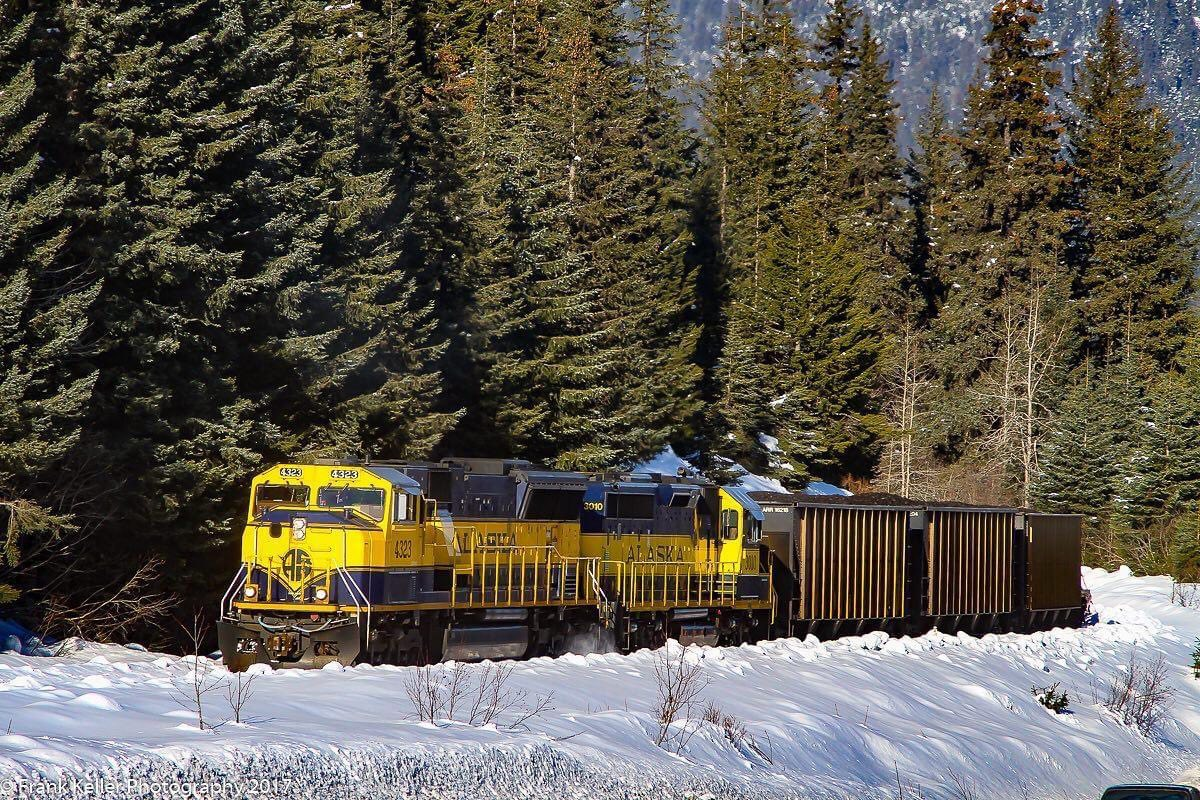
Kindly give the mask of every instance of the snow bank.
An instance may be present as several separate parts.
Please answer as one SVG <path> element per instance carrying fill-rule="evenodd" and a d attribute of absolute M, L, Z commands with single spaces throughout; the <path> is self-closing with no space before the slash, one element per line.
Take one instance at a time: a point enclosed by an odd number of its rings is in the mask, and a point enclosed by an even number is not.
<path fill-rule="evenodd" d="M 56 659 L 0 654 L 0 797 L 14 796 L 18 781 L 56 781 L 39 796 L 85 797 L 84 784 L 103 782 L 105 798 L 164 796 L 163 785 L 204 786 L 208 796 L 240 797 L 259 786 L 267 797 L 573 798 L 895 798 L 897 774 L 910 792 L 920 785 L 928 798 L 951 797 L 955 779 L 977 786 L 980 798 L 1095 798 L 1101 786 L 1120 780 L 1169 780 L 1200 763 L 1200 682 L 1190 678 L 1189 654 L 1200 631 L 1200 612 L 1171 605 L 1169 580 L 1087 570 L 1100 622 L 1086 629 L 974 638 L 936 634 L 898 640 L 876 633 L 827 643 L 790 639 L 729 649 L 689 647 L 683 657 L 700 664 L 709 683 L 702 696 L 745 723 L 758 748 L 734 745 L 716 728 L 705 724 L 678 755 L 654 746 L 655 654 L 569 656 L 514 663 L 510 686 L 535 696 L 553 693 L 552 710 L 517 729 L 418 722 L 403 687 L 413 669 L 362 666 L 340 671 L 269 671 L 256 677 L 243 722 L 204 732 L 180 702 L 193 660 L 88 643 Z M 1105 683 L 1135 651 L 1166 654 L 1177 696 L 1170 719 L 1149 738 L 1120 723 L 1096 703 Z M 1054 715 L 1036 703 L 1029 690 L 1054 683 L 1070 693 L 1072 714 Z M 205 697 L 209 721 L 224 721 L 232 713 L 221 689 Z M 221 668 L 204 664 L 222 685 L 231 679 Z"/>

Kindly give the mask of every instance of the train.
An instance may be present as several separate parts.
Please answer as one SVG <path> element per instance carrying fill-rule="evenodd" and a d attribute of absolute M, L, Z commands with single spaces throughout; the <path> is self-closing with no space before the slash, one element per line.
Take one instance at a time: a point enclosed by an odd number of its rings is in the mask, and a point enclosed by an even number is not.
<path fill-rule="evenodd" d="M 877 629 L 893 633 L 1027 631 L 1082 624 L 1088 601 L 1080 585 L 1081 517 L 1017 509 L 919 503 L 887 495 L 828 497 L 753 491 L 692 476 L 620 471 L 589 473 L 542 468 L 521 459 L 447 459 L 435 462 L 331 460 L 279 464 L 253 477 L 238 569 L 221 601 L 217 635 L 223 660 L 235 672 L 261 662 L 276 667 L 318 668 L 332 662 L 404 665 L 540 656 L 599 649 L 625 651 L 662 646 L 668 639 L 732 646 L 785 636 L 834 637 Z"/>

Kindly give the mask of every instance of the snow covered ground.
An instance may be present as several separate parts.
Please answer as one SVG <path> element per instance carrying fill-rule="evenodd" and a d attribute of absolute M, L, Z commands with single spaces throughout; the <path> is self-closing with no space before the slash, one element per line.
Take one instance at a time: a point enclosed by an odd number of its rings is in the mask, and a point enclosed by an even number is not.
<path fill-rule="evenodd" d="M 898 776 L 907 797 L 948 798 L 1095 798 L 1101 786 L 1119 780 L 1176 778 L 1200 766 L 1200 682 L 1190 677 L 1190 653 L 1200 630 L 1200 611 L 1171 604 L 1169 579 L 1086 570 L 1100 618 L 1094 627 L 1027 636 L 889 638 L 875 634 L 828 643 L 792 639 L 728 649 L 690 647 L 680 657 L 699 664 L 708 683 L 701 696 L 744 722 L 757 747 L 729 741 L 715 725 L 703 724 L 677 755 L 654 744 L 655 666 L 662 653 L 599 654 L 515 663 L 506 690 L 553 696 L 552 709 L 511 731 L 514 710 L 489 727 L 420 722 L 404 689 L 415 669 L 384 667 L 269 672 L 256 676 L 242 722 L 201 731 L 185 702 L 192 660 L 107 645 L 82 644 L 60 658 L 0 654 L 0 796 L 166 797 L 186 788 L 203 797 L 658 798 L 896 798 Z M 1096 701 L 1132 652 L 1166 655 L 1176 696 L 1170 717 L 1149 737 L 1119 722 Z M 1036 703 L 1029 689 L 1055 683 L 1069 692 L 1072 713 L 1056 715 Z M 220 688 L 204 698 L 209 722 L 223 722 L 233 711 Z M 202 670 L 222 685 L 232 677 L 205 660 Z M 468 665 L 462 669 L 474 676 L 487 665 Z"/>

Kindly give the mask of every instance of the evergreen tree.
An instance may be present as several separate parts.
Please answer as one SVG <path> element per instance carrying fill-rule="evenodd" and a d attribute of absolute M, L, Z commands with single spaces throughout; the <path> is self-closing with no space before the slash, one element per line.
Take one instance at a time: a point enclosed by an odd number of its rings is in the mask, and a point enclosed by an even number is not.
<path fill-rule="evenodd" d="M 99 527 L 91 542 L 98 573 L 120 582 L 148 561 L 162 561 L 174 589 L 202 586 L 213 579 L 204 556 L 227 540 L 233 501 L 272 440 L 275 431 L 236 384 L 230 368 L 246 347 L 228 303 L 243 256 L 233 171 L 253 142 L 235 95 L 250 79 L 228 68 L 246 46 L 244 20 L 238 7 L 213 1 L 153 8 L 115 0 L 65 9 L 68 48 L 60 78 L 72 120 L 79 121 L 67 150 L 81 190 L 74 205 L 67 259 L 90 266 L 104 280 L 87 320 L 95 340 L 96 394 L 88 409 L 85 433 L 70 464 L 71 481 L 92 487 L 92 503 L 79 505 L 87 525 Z"/>
<path fill-rule="evenodd" d="M 1049 99 L 1062 78 L 1052 65 L 1059 55 L 1034 29 L 1041 6 L 1039 0 L 1003 0 L 993 8 L 982 77 L 971 86 L 963 130 L 958 142 L 962 163 L 955 189 L 954 225 L 946 241 L 946 260 L 953 265 L 950 286 L 937 326 L 939 368 L 948 391 L 944 401 L 953 420 L 948 445 L 955 452 L 976 452 L 998 473 L 1003 473 L 1017 500 L 1026 503 L 1037 466 L 1037 450 L 1066 365 L 1075 346 L 1068 302 L 1072 280 L 1063 252 L 1069 221 L 1065 204 L 1068 176 L 1058 157 L 1061 127 Z"/>
<path fill-rule="evenodd" d="M 1122 32 L 1116 8 L 1110 6 L 1097 31 L 1095 45 L 1083 60 L 1071 97 L 1079 116 L 1070 132 L 1070 156 L 1078 174 L 1081 222 L 1079 247 L 1084 261 L 1080 281 L 1086 354 L 1100 360 L 1145 353 L 1161 368 L 1172 367 L 1192 327 L 1189 305 L 1194 295 L 1197 243 L 1189 222 L 1197 210 L 1192 194 L 1187 187 L 1187 168 L 1178 162 L 1179 147 L 1164 116 L 1148 103 L 1137 54 Z"/>
<path fill-rule="evenodd" d="M 554 455 L 554 443 L 543 436 L 550 414 L 540 398 L 545 390 L 535 364 L 551 327 L 542 314 L 540 290 L 548 276 L 567 259 L 564 198 L 559 175 L 550 165 L 562 157 L 546 139 L 539 110 L 546 87 L 546 46 L 540 4 L 513 2 L 499 25 L 491 25 L 471 52 L 472 80 L 463 90 L 461 168 L 464 176 L 463 207 L 467 234 L 465 274 L 471 278 L 472 313 L 468 321 L 472 353 L 480 371 L 481 403 L 475 414 L 486 438 L 498 443 L 505 452 L 543 458 Z"/>
<path fill-rule="evenodd" d="M 404 25 L 365 6 L 329 8 L 320 2 L 305 2 L 298 9 L 303 39 L 308 93 L 303 120 L 319 145 L 315 174 L 321 181 L 317 263 L 320 271 L 297 286 L 299 315 L 292 335 L 312 348 L 295 363 L 303 390 L 304 405 L 294 409 L 296 446 L 303 451 L 335 456 L 350 453 L 371 453 L 399 457 L 427 457 L 454 423 L 458 413 L 439 409 L 442 379 L 437 365 L 445 345 L 437 340 L 432 298 L 420 296 L 417 242 L 406 241 L 406 224 L 387 224 L 388 220 L 406 220 L 412 209 L 411 189 L 404 182 L 415 157 L 411 149 L 416 125 L 407 108 L 392 105 L 416 94 L 405 82 L 419 83 L 405 49 L 394 49 Z"/>
<path fill-rule="evenodd" d="M 1132 360 L 1115 364 L 1069 388 L 1057 410 L 1044 443 L 1033 495 L 1037 508 L 1056 513 L 1077 513 L 1087 515 L 1090 527 L 1107 524 L 1124 489 L 1126 475 L 1122 467 L 1131 448 L 1139 438 L 1138 421 L 1144 402 L 1140 365 Z"/>
<path fill-rule="evenodd" d="M 681 420 L 693 420 L 700 411 L 696 396 L 701 375 L 696 363 L 700 329 L 692 319 L 698 303 L 695 276 L 687 262 L 692 243 L 686 187 L 692 176 L 690 158 L 696 143 L 685 127 L 683 103 L 675 94 L 688 80 L 674 53 L 679 28 L 666 0 L 636 0 L 628 34 L 636 49 L 631 69 L 634 91 L 632 112 L 637 134 L 632 147 L 632 160 L 622 169 L 632 190 L 633 208 L 619 234 L 635 243 L 629 264 L 648 275 L 646 302 L 640 305 L 633 323 L 648 361 L 649 380 L 632 391 L 629 400 L 634 415 L 656 420 L 665 434 L 679 439 Z"/>
<path fill-rule="evenodd" d="M 891 330 L 907 328 L 908 303 L 904 296 L 906 280 L 903 257 L 906 236 L 899 204 L 903 189 L 900 161 L 896 154 L 897 106 L 891 97 L 894 83 L 889 76 L 889 66 L 868 20 L 858 8 L 842 0 L 835 0 L 818 30 L 814 50 L 814 65 L 824 73 L 817 79 L 826 88 L 819 98 L 814 150 L 817 156 L 812 184 L 832 236 L 845 238 L 848 250 L 863 268 L 860 280 L 847 284 L 847 290 L 861 293 L 858 304 L 883 313 L 863 320 L 888 318 Z M 874 353 L 860 348 L 856 365 L 863 373 L 835 394 L 841 398 L 840 408 L 830 421 L 855 417 L 855 425 L 841 434 L 835 451 L 843 469 L 858 474 L 869 474 L 875 462 L 875 436 L 881 431 L 870 421 L 877 409 L 875 393 L 863 394 L 853 388 L 860 383 L 877 384 L 891 359 L 900 358 L 903 335 L 887 337 L 882 326 L 866 338 L 875 340 Z M 848 273 L 857 274 L 858 266 L 847 266 Z"/>
<path fill-rule="evenodd" d="M 950 265 L 945 258 L 945 243 L 951 224 L 952 183 L 956 160 L 955 148 L 951 140 L 952 133 L 940 91 L 936 85 L 931 92 L 928 107 L 918 123 L 915 138 L 917 149 L 910 154 L 906 168 L 908 183 L 908 203 L 912 211 L 911 242 L 907 255 L 906 283 L 900 289 L 916 306 L 915 312 L 920 319 L 929 320 L 936 316 L 949 286 Z"/>
<path fill-rule="evenodd" d="M 15 571 L 24 535 L 52 536 L 70 524 L 56 509 L 60 501 L 48 484 L 48 474 L 79 442 L 81 419 L 91 398 L 96 375 L 86 367 L 87 333 L 83 322 L 99 288 L 90 272 L 65 262 L 62 251 L 67 231 L 63 213 L 76 189 L 57 160 L 47 134 L 49 109 L 57 108 L 51 79 L 62 54 L 53 19 L 44 5 L 10 0 L 0 4 L 0 564 L 10 576 Z M 0 604 L 16 598 L 16 588 L 0 581 Z"/>
<path fill-rule="evenodd" d="M 659 450 L 670 438 L 670 411 L 654 405 L 663 393 L 639 394 L 638 389 L 648 384 L 662 390 L 638 299 L 655 298 L 654 252 L 638 252 L 641 220 L 628 216 L 628 208 L 642 206 L 635 193 L 642 187 L 628 179 L 638 159 L 636 103 L 628 40 L 618 3 L 566 3 L 557 18 L 557 34 L 549 42 L 547 91 L 539 110 L 548 141 L 561 145 L 558 157 L 568 236 L 566 256 L 537 288 L 542 317 L 549 324 L 545 344 L 535 359 L 547 391 L 548 425 L 541 431 L 553 444 L 559 466 L 593 469 L 631 461 Z"/>
<path fill-rule="evenodd" d="M 1166 572 L 1190 581 L 1200 577 L 1195 518 L 1200 504 L 1200 389 L 1184 376 L 1167 375 L 1153 386 L 1147 394 L 1145 404 L 1132 420 L 1136 428 L 1136 436 L 1121 462 L 1122 480 L 1113 515 L 1117 556 L 1139 572 L 1159 573 Z"/>
<path fill-rule="evenodd" d="M 807 404 L 814 398 L 810 389 L 800 387 L 782 388 L 777 376 L 789 336 L 790 321 L 779 319 L 769 305 L 780 300 L 769 295 L 782 282 L 780 261 L 789 235 L 782 222 L 786 211 L 800 208 L 808 178 L 806 163 L 811 97 L 803 82 L 802 46 L 785 8 L 768 1 L 756 13 L 745 7 L 734 13 L 725 25 L 725 39 L 705 92 L 703 110 L 707 167 L 716 182 L 718 239 L 728 271 L 729 287 L 722 354 L 715 373 L 720 392 L 711 412 L 709 447 L 790 478 L 804 479 L 815 449 Z M 797 451 L 790 451 L 788 443 L 798 438 L 783 431 L 789 424 L 794 431 L 808 430 L 810 439 Z M 764 445 L 773 438 L 780 442 L 773 452 Z"/>
<path fill-rule="evenodd" d="M 862 14 L 861 10 L 849 0 L 831 0 L 829 9 L 815 30 L 813 68 L 828 75 L 828 82 L 822 104 L 825 108 L 843 109 L 842 100 L 849 92 L 855 74 L 860 65 L 861 49 L 859 40 L 856 34 Z"/>
<path fill-rule="evenodd" d="M 898 260 L 902 232 L 897 204 L 903 192 L 901 163 L 896 153 L 897 114 L 892 94 L 895 83 L 889 76 L 890 64 L 884 59 L 880 42 L 874 35 L 868 18 L 844 0 L 836 0 L 818 29 L 814 63 L 824 74 L 816 146 L 819 157 L 815 170 L 833 225 L 841 227 L 872 254 L 880 279 L 876 285 L 894 287 L 900 272 Z"/>
<path fill-rule="evenodd" d="M 464 147 L 471 240 L 467 259 L 476 280 L 478 351 L 485 371 L 485 407 L 518 454 L 567 466 L 597 468 L 630 462 L 657 452 L 677 434 L 693 403 L 695 330 L 684 314 L 693 297 L 684 266 L 688 229 L 682 186 L 688 171 L 681 108 L 669 91 L 678 74 L 669 54 L 675 26 L 663 4 L 645 3 L 627 24 L 615 4 L 567 4 L 557 11 L 549 38 L 541 36 L 541 12 L 533 6 L 514 7 L 512 17 L 489 31 L 473 54 L 474 78 L 464 102 Z"/>

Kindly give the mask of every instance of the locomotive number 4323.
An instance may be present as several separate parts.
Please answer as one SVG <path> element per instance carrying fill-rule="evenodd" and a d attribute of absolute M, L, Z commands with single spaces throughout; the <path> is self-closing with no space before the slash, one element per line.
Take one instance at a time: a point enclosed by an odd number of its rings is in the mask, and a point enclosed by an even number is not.
<path fill-rule="evenodd" d="M 396 540 L 394 544 L 394 557 L 398 559 L 408 559 L 412 557 L 413 544 L 412 540 Z"/>

